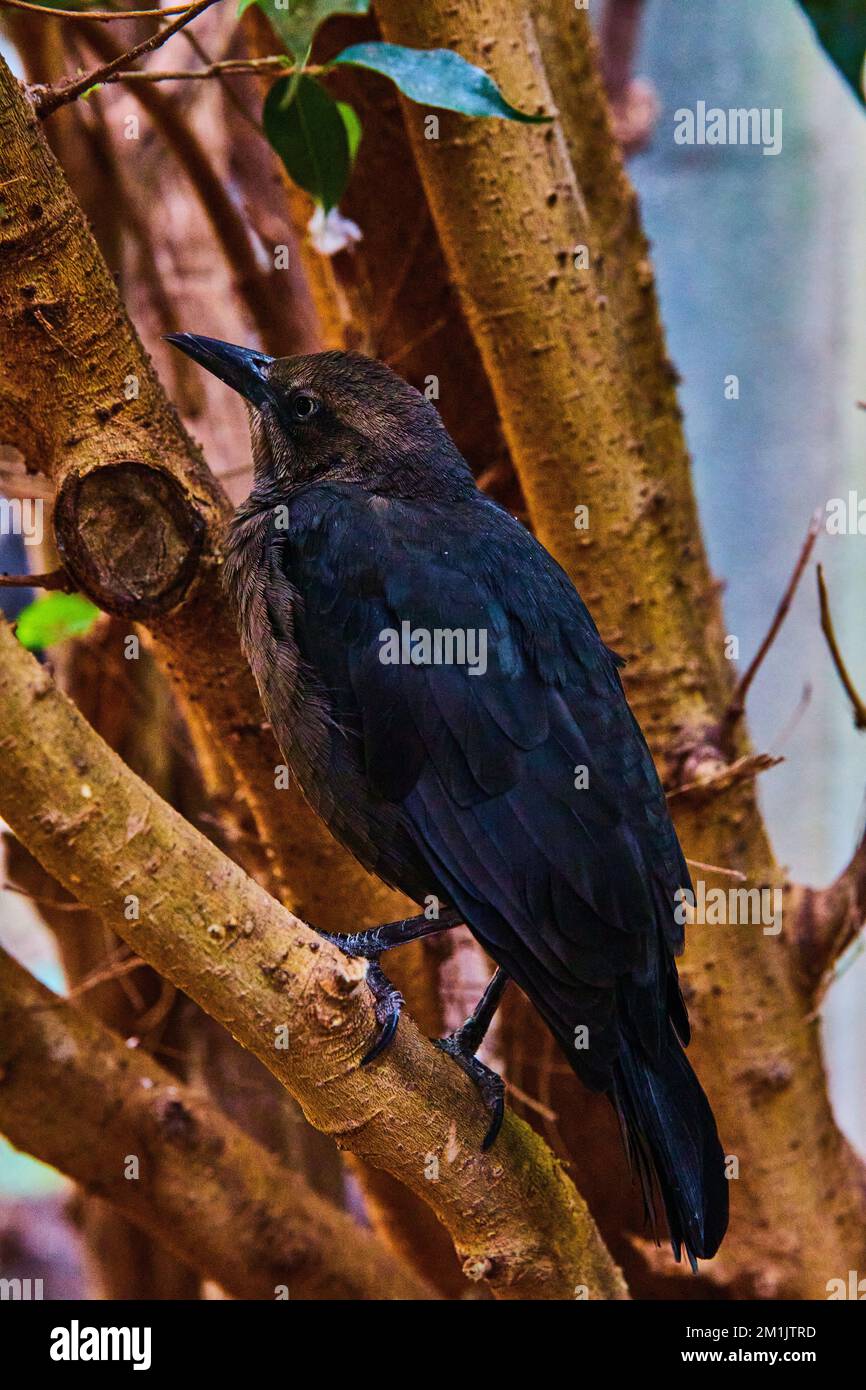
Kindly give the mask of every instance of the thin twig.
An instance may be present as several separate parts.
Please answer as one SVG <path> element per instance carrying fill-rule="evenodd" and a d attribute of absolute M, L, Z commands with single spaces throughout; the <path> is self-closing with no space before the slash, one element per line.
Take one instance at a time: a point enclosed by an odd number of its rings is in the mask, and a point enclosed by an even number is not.
<path fill-rule="evenodd" d="M 66 10 L 30 3 L 26 0 L 0 0 L 0 7 L 13 8 L 42 16 L 82 21 L 92 21 L 102 23 L 154 18 L 160 20 L 184 13 L 190 6 L 178 5 L 166 8 L 122 11 L 99 11 Z"/>
<path fill-rule="evenodd" d="M 274 55 L 268 57 L 252 59 L 232 59 L 213 62 L 199 69 L 182 69 L 166 71 L 148 69 L 116 71 L 104 79 L 103 85 L 121 82 L 157 82 L 191 80 L 205 80 L 245 72 L 264 72 L 279 70 L 288 75 L 301 72 L 312 76 L 321 71 L 320 67 L 295 68 L 285 56 Z"/>
<path fill-rule="evenodd" d="M 866 707 L 849 674 L 841 653 L 836 637 L 829 605 L 829 598 L 821 564 L 816 567 L 821 619 L 821 629 L 825 637 L 837 673 L 852 706 L 855 727 L 859 730 L 866 729 Z"/>
<path fill-rule="evenodd" d="M 823 513 L 819 508 L 813 515 L 798 559 L 768 631 L 756 654 L 735 689 L 730 704 L 722 721 L 721 730 L 723 741 L 743 715 L 748 692 L 783 624 L 812 551 L 822 523 Z"/>
<path fill-rule="evenodd" d="M 32 894 L 11 881 L 3 881 L 0 887 L 4 891 L 13 892 L 40 906 L 45 906 L 54 911 L 75 912 L 87 912 L 91 910 L 87 906 L 76 901 L 65 901 Z"/>
<path fill-rule="evenodd" d="M 74 101 L 93 86 L 106 82 L 114 72 L 127 67 L 138 58 L 159 48 L 170 38 L 219 0 L 197 0 L 171 23 L 130 49 L 116 56 L 109 62 L 80 77 L 66 80 L 57 86 L 31 89 L 31 97 L 37 113 L 42 120 L 61 107 Z"/>
<path fill-rule="evenodd" d="M 256 327 L 263 350 L 280 356 L 285 340 L 285 312 L 276 292 L 273 273 L 262 267 L 248 222 L 215 168 L 207 146 L 187 119 L 185 113 L 160 85 L 143 83 L 131 85 L 137 100 L 148 113 L 185 171 L 200 201 L 233 275 L 236 287 Z M 115 41 L 108 31 L 95 28 L 86 35 L 87 44 L 105 65 L 119 56 Z"/>
<path fill-rule="evenodd" d="M 37 588 L 49 590 L 58 590 L 65 593 L 71 593 L 76 592 L 76 588 L 66 570 L 61 568 L 44 574 L 32 574 L 16 575 L 0 574 L 0 587 Z"/>
<path fill-rule="evenodd" d="M 120 978 L 146 966 L 146 962 L 135 956 L 130 956 L 94 970 L 87 975 L 62 998 L 58 997 L 58 1003 L 75 1001 L 99 986 Z"/>
<path fill-rule="evenodd" d="M 756 754 L 742 756 L 734 762 L 723 766 L 719 771 L 705 778 L 701 778 L 671 788 L 666 794 L 668 800 L 687 794 L 712 792 L 719 793 L 739 781 L 753 778 L 759 774 L 783 762 L 783 758 L 766 754 Z"/>
<path fill-rule="evenodd" d="M 506 1087 L 509 1094 L 520 1103 L 550 1123 L 555 1124 L 558 1119 L 557 1113 L 549 1107 L 530 1095 L 512 1082 L 507 1080 Z"/>
<path fill-rule="evenodd" d="M 721 866 L 715 865 L 692 859 L 686 856 L 686 863 L 691 867 L 700 869 L 721 876 L 731 878 L 737 881 L 746 881 L 746 875 L 739 871 Z"/>

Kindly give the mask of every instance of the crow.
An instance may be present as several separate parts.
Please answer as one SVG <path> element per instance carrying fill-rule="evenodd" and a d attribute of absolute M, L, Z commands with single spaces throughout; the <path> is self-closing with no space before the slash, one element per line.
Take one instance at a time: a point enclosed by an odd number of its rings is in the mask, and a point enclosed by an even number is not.
<path fill-rule="evenodd" d="M 619 666 L 567 575 L 528 530 L 481 491 L 432 403 L 376 359 L 337 351 L 281 359 L 199 335 L 176 334 L 168 340 L 241 394 L 248 402 L 255 474 L 253 489 L 229 527 L 224 568 L 244 647 L 279 746 L 305 796 L 334 835 L 366 868 L 425 908 L 419 916 L 334 940 L 347 952 L 366 956 L 381 1031 L 365 1062 L 377 1055 L 395 1033 L 401 1000 L 377 965 L 384 950 L 464 922 L 499 968 L 470 1019 L 441 1045 L 475 1080 L 492 1115 L 484 1145 L 494 1141 L 504 1110 L 502 1081 L 474 1056 L 509 979 L 517 983 L 543 1018 L 579 1079 L 612 1100 L 652 1224 L 660 1192 L 676 1259 L 683 1247 L 692 1266 L 715 1253 L 727 1228 L 728 1196 L 724 1159 L 711 1108 L 685 1054 L 690 1029 L 674 960 L 684 947 L 682 902 L 691 882 L 654 763 L 624 694 Z"/>

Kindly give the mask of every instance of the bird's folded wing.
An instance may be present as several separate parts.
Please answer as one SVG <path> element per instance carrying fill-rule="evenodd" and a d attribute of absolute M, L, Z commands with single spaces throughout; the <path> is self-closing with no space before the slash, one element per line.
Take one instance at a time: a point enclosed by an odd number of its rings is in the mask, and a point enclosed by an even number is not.
<path fill-rule="evenodd" d="M 327 687 L 343 731 L 356 739 L 368 780 L 378 795 L 400 806 L 406 826 L 445 892 L 495 958 L 518 980 L 565 1045 L 581 1023 L 589 1026 L 594 1046 L 577 1068 L 589 1083 L 604 1087 L 617 1046 L 616 1002 L 623 987 L 631 998 L 632 1023 L 650 1052 L 659 1046 L 671 984 L 671 957 L 682 946 L 682 929 L 674 918 L 675 891 L 690 882 L 649 751 L 625 701 L 614 655 L 604 646 L 582 602 L 558 566 L 518 523 L 488 502 L 456 515 L 391 500 L 384 504 L 349 488 L 309 494 L 295 514 L 284 562 L 305 601 L 296 626 L 301 653 Z M 464 661 L 435 661 L 437 633 L 441 652 L 464 651 Z M 430 664 L 415 663 L 425 633 Z"/>

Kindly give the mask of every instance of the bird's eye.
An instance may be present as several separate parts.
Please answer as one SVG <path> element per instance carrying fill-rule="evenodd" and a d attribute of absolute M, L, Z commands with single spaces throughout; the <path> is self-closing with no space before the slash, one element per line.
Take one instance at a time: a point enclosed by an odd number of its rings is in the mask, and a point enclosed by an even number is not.
<path fill-rule="evenodd" d="M 298 393 L 293 398 L 291 404 L 291 412 L 294 419 L 298 421 L 306 421 L 316 414 L 320 407 L 319 401 L 314 397 L 305 393 Z"/>

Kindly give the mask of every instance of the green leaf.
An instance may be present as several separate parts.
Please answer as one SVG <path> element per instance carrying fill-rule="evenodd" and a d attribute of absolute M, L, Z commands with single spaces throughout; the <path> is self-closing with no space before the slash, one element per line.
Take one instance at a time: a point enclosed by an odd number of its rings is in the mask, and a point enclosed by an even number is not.
<path fill-rule="evenodd" d="M 469 63 L 457 53 L 444 49 L 425 50 L 378 42 L 368 42 L 349 46 L 332 60 L 333 64 L 351 65 L 376 71 L 391 79 L 406 96 L 422 105 L 442 108 L 480 117 L 496 117 L 531 123 L 547 121 L 552 118 L 522 112 L 506 101 L 493 81 L 483 70 Z"/>
<path fill-rule="evenodd" d="M 321 23 L 332 14 L 366 14 L 369 10 L 371 0 L 280 0 L 240 0 L 237 13 L 239 18 L 254 2 L 264 12 L 275 32 L 298 62 L 303 61 L 310 49 L 315 32 Z"/>
<path fill-rule="evenodd" d="M 866 55 L 866 0 L 800 0 L 801 5 L 812 24 L 820 42 L 839 70 L 846 79 L 861 103 L 866 105 L 863 79 L 864 59 Z"/>
<path fill-rule="evenodd" d="M 316 80 L 306 75 L 293 79 L 285 76 L 274 83 L 265 100 L 263 116 L 264 130 L 270 143 L 282 160 L 292 180 L 311 195 L 327 212 L 336 205 L 346 186 L 351 170 L 350 136 L 345 118 L 339 106 Z"/>
<path fill-rule="evenodd" d="M 53 592 L 32 602 L 19 613 L 16 620 L 16 636 L 23 646 L 31 650 L 49 647 L 69 637 L 87 632 L 101 611 L 81 594 Z"/>
<path fill-rule="evenodd" d="M 353 164 L 359 147 L 362 135 L 362 124 L 354 108 L 348 102 L 338 101 L 336 104 L 346 128 L 349 152 L 350 164 Z"/>

